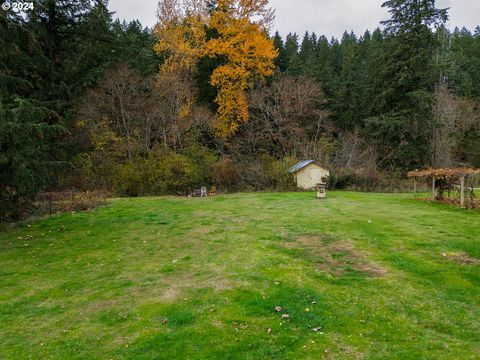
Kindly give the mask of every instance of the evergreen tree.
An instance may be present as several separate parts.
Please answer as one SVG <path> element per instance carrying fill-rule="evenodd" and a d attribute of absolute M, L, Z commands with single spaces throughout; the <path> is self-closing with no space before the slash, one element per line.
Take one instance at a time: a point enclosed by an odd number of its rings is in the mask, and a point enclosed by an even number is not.
<path fill-rule="evenodd" d="M 273 39 L 273 43 L 275 48 L 278 52 L 278 56 L 275 60 L 275 65 L 277 69 L 281 72 L 285 72 L 287 70 L 289 61 L 287 53 L 284 44 L 283 40 L 281 36 L 277 30 L 276 32 Z"/>
<path fill-rule="evenodd" d="M 360 45 L 360 60 L 358 76 L 360 80 L 360 87 L 359 91 L 361 92 L 360 108 L 359 110 L 361 114 L 362 122 L 369 117 L 374 113 L 374 107 L 372 107 L 372 101 L 376 96 L 377 92 L 374 81 L 378 72 L 379 67 L 381 67 L 380 59 L 382 59 L 383 41 L 383 35 L 380 29 L 376 28 L 371 35 L 368 31 L 362 37 Z"/>
<path fill-rule="evenodd" d="M 42 64 L 43 57 L 38 46 L 38 41 L 34 34 L 26 28 L 23 18 L 13 16 L 9 18 L 0 13 L 0 23 L 2 52 L 0 74 L 0 152 L 0 220 L 18 220 L 28 208 L 38 191 L 44 189 L 56 175 L 59 155 L 56 148 L 58 141 L 66 134 L 66 130 L 58 124 L 58 115 L 37 100 L 26 99 L 35 95 L 34 86 L 36 79 L 35 67 Z"/>
<path fill-rule="evenodd" d="M 56 142 L 66 134 L 66 130 L 62 126 L 53 124 L 56 114 L 48 109 L 23 99 L 17 98 L 11 108 L 3 108 L 0 102 L 0 220 L 12 219 L 17 220 L 21 218 L 38 192 L 45 189 L 58 173 L 62 164 L 58 159 L 55 147 Z"/>
<path fill-rule="evenodd" d="M 321 36 L 317 41 L 317 44 L 315 48 L 315 66 L 313 75 L 315 79 L 321 83 L 328 98 L 333 98 L 334 94 L 334 76 L 332 64 L 332 55 L 329 42 L 325 36 Z"/>
<path fill-rule="evenodd" d="M 431 26 L 438 26 L 447 20 L 447 9 L 436 9 L 434 0 L 390 0 L 381 5 L 388 8 L 392 19 L 382 22 L 386 27 L 387 38 L 382 59 L 382 65 L 379 69 L 376 81 L 376 89 L 378 93 L 374 100 L 374 116 L 368 120 L 370 132 L 380 141 L 381 152 L 390 156 L 384 164 L 404 168 L 412 168 L 427 165 L 430 159 L 429 138 L 431 134 L 433 124 L 432 113 L 434 86 L 435 82 L 433 56 L 436 45 L 434 35 L 431 30 Z"/>
<path fill-rule="evenodd" d="M 87 0 L 38 0 L 33 9 L 28 11 L 26 24 L 36 37 L 42 49 L 43 54 L 47 61 L 39 70 L 39 76 L 41 80 L 37 85 L 39 89 L 37 97 L 44 101 L 49 102 L 49 107 L 62 115 L 68 108 L 71 100 L 70 95 L 73 87 L 65 81 L 67 73 L 65 65 L 69 62 L 71 58 L 79 55 L 75 48 L 74 44 L 77 38 L 84 35 L 79 30 L 80 25 L 87 13 L 92 9 L 93 1 Z"/>
<path fill-rule="evenodd" d="M 115 63 L 127 63 L 145 76 L 157 73 L 162 60 L 155 52 L 153 48 L 155 43 L 155 38 L 152 32 L 149 28 L 144 28 L 137 19 L 128 23 L 116 20 L 113 25 L 112 36 L 116 39 L 113 52 Z"/>
<path fill-rule="evenodd" d="M 98 1 L 88 12 L 83 15 L 81 20 L 71 30 L 74 36 L 72 39 L 67 38 L 62 44 L 61 75 L 64 85 L 67 90 L 67 101 L 71 102 L 84 95 L 87 89 L 92 87 L 103 73 L 108 66 L 114 61 L 116 55 L 114 51 L 115 34 L 111 31 L 112 19 L 104 1 Z M 70 110 L 70 106 L 66 104 L 67 109 Z"/>
<path fill-rule="evenodd" d="M 342 38 L 341 47 L 341 55 L 340 72 L 337 79 L 335 98 L 333 106 L 335 120 L 338 126 L 342 129 L 351 129 L 356 126 L 359 126 L 361 118 L 360 115 L 360 100 L 361 92 L 359 86 L 360 77 L 358 76 L 360 73 L 358 53 L 358 46 L 355 34 L 349 34 L 345 32 Z"/>
<path fill-rule="evenodd" d="M 450 64 L 454 67 L 449 75 L 449 87 L 458 95 L 480 100 L 480 35 L 477 27 L 475 35 L 463 27 L 460 31 L 457 27 L 450 37 L 451 55 Z"/>
<path fill-rule="evenodd" d="M 302 70 L 302 65 L 298 55 L 299 49 L 298 38 L 297 34 L 290 33 L 286 36 L 285 47 L 285 55 L 288 60 L 288 66 L 287 70 L 288 74 L 293 75 L 298 75 L 302 74 L 303 68 Z"/>
<path fill-rule="evenodd" d="M 315 72 L 316 61 L 317 62 L 315 50 L 316 49 L 317 41 L 316 35 L 314 33 L 311 35 L 307 32 L 306 32 L 301 45 L 299 53 L 299 58 L 302 68 L 302 74 L 312 78 Z"/>

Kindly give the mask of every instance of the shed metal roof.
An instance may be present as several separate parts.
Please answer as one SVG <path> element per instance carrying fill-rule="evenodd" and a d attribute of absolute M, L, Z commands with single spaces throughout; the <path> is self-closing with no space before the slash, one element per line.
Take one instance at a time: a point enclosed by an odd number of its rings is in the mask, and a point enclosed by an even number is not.
<path fill-rule="evenodd" d="M 289 169 L 290 174 L 291 173 L 295 173 L 299 171 L 305 167 L 315 162 L 313 161 L 315 160 L 303 160 L 301 161 Z"/>

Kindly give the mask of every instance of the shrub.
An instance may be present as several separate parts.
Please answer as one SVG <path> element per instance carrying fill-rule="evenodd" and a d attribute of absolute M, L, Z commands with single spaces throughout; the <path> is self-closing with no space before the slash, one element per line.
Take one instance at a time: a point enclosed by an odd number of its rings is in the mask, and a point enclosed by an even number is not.
<path fill-rule="evenodd" d="M 339 189 L 347 189 L 357 184 L 359 181 L 357 174 L 356 174 L 352 172 L 339 172 L 334 176 L 330 176 L 329 185 L 333 185 L 334 188 Z"/>
<path fill-rule="evenodd" d="M 37 197 L 34 204 L 35 206 L 34 211 L 36 215 L 52 214 L 59 212 L 82 211 L 90 210 L 107 204 L 106 200 L 110 195 L 108 192 L 100 190 L 80 192 L 82 191 L 73 191 L 48 192 L 40 193 Z"/>
<path fill-rule="evenodd" d="M 140 196 L 148 193 L 153 184 L 150 181 L 150 177 L 146 175 L 147 170 L 151 170 L 153 164 L 147 159 L 135 159 L 127 162 L 117 167 L 115 176 L 113 178 L 113 191 L 117 194 L 123 196 Z"/>
<path fill-rule="evenodd" d="M 263 157 L 263 162 L 262 166 L 264 181 L 263 187 L 268 189 L 275 190 L 291 190 L 295 188 L 294 176 L 288 172 L 288 169 L 294 165 L 298 161 L 294 158 L 290 157 L 286 157 L 280 160 L 270 157 Z"/>
<path fill-rule="evenodd" d="M 118 167 L 113 183 L 113 188 L 114 192 L 121 196 L 136 196 L 155 195 L 172 194 L 179 191 L 187 191 L 191 184 L 193 176 L 193 167 L 184 156 L 177 154 L 171 154 L 165 155 L 153 154 L 146 158 L 139 158 L 129 161 Z"/>
<path fill-rule="evenodd" d="M 154 175 L 158 176 L 158 182 L 157 182 L 159 193 L 163 194 L 184 193 L 199 184 L 196 184 L 195 168 L 191 161 L 186 156 L 179 154 L 170 154 L 161 159 L 158 165 L 158 173 Z"/>
<path fill-rule="evenodd" d="M 380 192 L 396 192 L 411 191 L 412 187 L 411 181 L 402 177 L 400 173 L 388 173 L 355 171 L 348 169 L 337 169 L 329 178 L 327 182 L 329 188 L 343 190 L 366 191 L 371 192 L 375 191 Z"/>
<path fill-rule="evenodd" d="M 158 150 L 151 153 L 146 157 L 137 157 L 123 164 L 118 165 L 113 177 L 113 189 L 116 194 L 123 196 L 140 196 L 149 195 L 184 194 L 195 188 L 205 185 L 210 185 L 212 177 L 212 165 L 216 159 L 215 155 L 208 149 L 200 147 L 191 147 L 180 153 L 166 152 Z"/>
<path fill-rule="evenodd" d="M 71 188 L 84 190 L 101 189 L 108 189 L 120 196 L 133 196 L 162 195 L 180 193 L 186 193 L 192 189 L 211 185 L 213 176 L 212 164 L 218 159 L 215 153 L 208 148 L 196 145 L 188 147 L 177 153 L 158 148 L 152 150 L 146 154 L 137 154 L 131 159 L 121 161 L 119 157 L 112 154 L 105 156 L 96 152 L 82 154 L 75 157 L 71 171 L 64 174 L 57 184 L 57 188 L 62 189 Z"/>
<path fill-rule="evenodd" d="M 237 183 L 238 179 L 238 175 L 236 166 L 234 162 L 229 158 L 225 157 L 212 164 L 213 176 L 213 181 L 216 186 L 222 189 L 226 189 L 232 186 Z"/>
<path fill-rule="evenodd" d="M 217 156 L 213 152 L 213 151 L 207 148 L 199 146 L 192 146 L 188 147 L 182 151 L 182 155 L 184 155 L 193 166 L 192 183 L 192 187 L 199 187 L 203 185 L 211 185 L 212 181 L 212 177 L 213 173 L 212 166 L 217 160 Z"/>

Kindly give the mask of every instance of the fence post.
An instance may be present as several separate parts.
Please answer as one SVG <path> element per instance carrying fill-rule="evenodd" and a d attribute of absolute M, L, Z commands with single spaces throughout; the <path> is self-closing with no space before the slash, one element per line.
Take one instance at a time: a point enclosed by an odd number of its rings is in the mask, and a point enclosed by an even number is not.
<path fill-rule="evenodd" d="M 415 176 L 413 180 L 414 184 L 414 197 L 416 200 L 417 196 L 417 181 Z"/>
<path fill-rule="evenodd" d="M 436 192 L 435 183 L 436 179 L 434 175 L 432 178 L 432 201 L 435 201 L 436 199 Z"/>

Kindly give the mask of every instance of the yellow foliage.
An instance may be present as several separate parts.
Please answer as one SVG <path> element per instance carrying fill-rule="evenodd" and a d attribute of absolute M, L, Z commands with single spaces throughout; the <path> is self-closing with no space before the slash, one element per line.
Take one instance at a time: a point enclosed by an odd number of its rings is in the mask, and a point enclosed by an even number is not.
<path fill-rule="evenodd" d="M 183 104 L 182 105 L 179 112 L 179 116 L 181 119 L 185 119 L 189 117 L 191 113 L 190 109 L 191 109 L 189 104 L 187 103 Z"/>
<path fill-rule="evenodd" d="M 161 0 L 159 3 L 158 16 L 158 22 L 154 30 L 154 32 L 158 40 L 153 49 L 159 54 L 166 56 L 165 62 L 161 67 L 160 71 L 163 77 L 163 83 L 158 85 L 165 86 L 165 81 L 178 84 L 187 81 L 191 81 L 194 77 L 198 60 L 201 56 L 205 41 L 205 32 L 203 26 L 205 23 L 206 12 L 203 0 Z M 178 95 L 178 117 L 183 120 L 190 115 L 191 105 L 194 101 L 194 93 L 185 91 Z"/>
<path fill-rule="evenodd" d="M 111 130 L 108 118 L 103 118 L 101 122 L 92 130 L 90 135 L 93 147 L 97 151 L 102 151 L 108 145 L 114 143 L 122 142 L 122 138 L 115 134 L 115 132 Z"/>
<path fill-rule="evenodd" d="M 202 0 L 188 0 L 183 8 L 178 0 L 162 0 L 159 9 L 159 20 L 155 32 L 159 40 L 154 49 L 159 53 L 166 54 L 167 58 L 161 69 L 162 74 L 174 73 L 194 75 L 198 59 L 202 57 L 221 58 L 226 60 L 224 64 L 213 70 L 210 83 L 219 90 L 215 100 L 218 106 L 214 127 L 218 136 L 225 138 L 234 133 L 238 126 L 249 119 L 246 91 L 254 79 L 260 79 L 272 75 L 274 70 L 273 62 L 278 54 L 273 45 L 273 41 L 268 38 L 266 34 L 274 14 L 268 7 L 268 0 L 217 0 L 215 8 L 208 12 L 204 7 Z M 205 28 L 215 29 L 219 36 L 206 40 Z M 193 99 L 185 99 L 185 105 L 181 107 L 181 113 L 186 114 L 185 106 Z"/>
<path fill-rule="evenodd" d="M 195 0 L 185 1 L 183 8 L 180 0 L 160 0 L 158 15 L 159 21 L 154 30 L 156 35 L 159 40 L 154 48 L 157 53 L 166 53 L 168 56 L 165 63 L 162 67 L 162 71 L 166 72 L 182 70 L 192 70 L 195 66 L 197 60 L 201 53 L 205 40 L 205 33 L 202 26 L 205 22 L 205 10 Z"/>
<path fill-rule="evenodd" d="M 87 126 L 87 121 L 82 119 L 83 120 L 77 120 L 76 124 L 75 122 L 75 127 L 79 129 L 84 128 Z"/>
<path fill-rule="evenodd" d="M 248 105 L 245 93 L 254 78 L 261 78 L 272 75 L 274 69 L 273 62 L 277 55 L 272 40 L 268 39 L 261 25 L 250 18 L 254 15 L 260 15 L 267 10 L 260 8 L 265 6 L 266 1 L 257 1 L 259 4 L 252 0 L 221 0 L 217 10 L 212 13 L 209 26 L 216 29 L 219 36 L 206 42 L 205 55 L 213 58 L 221 57 L 226 59 L 226 64 L 218 67 L 214 70 L 211 79 L 211 84 L 219 89 L 216 101 L 218 107 L 217 118 L 214 125 L 217 134 L 222 137 L 227 137 L 234 132 L 241 123 L 248 121 Z"/>

